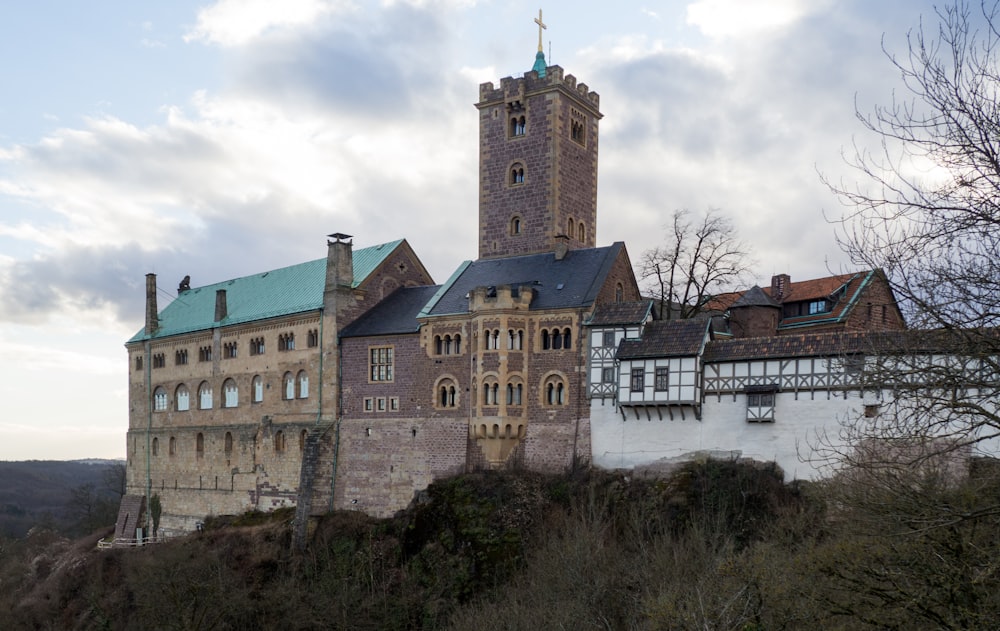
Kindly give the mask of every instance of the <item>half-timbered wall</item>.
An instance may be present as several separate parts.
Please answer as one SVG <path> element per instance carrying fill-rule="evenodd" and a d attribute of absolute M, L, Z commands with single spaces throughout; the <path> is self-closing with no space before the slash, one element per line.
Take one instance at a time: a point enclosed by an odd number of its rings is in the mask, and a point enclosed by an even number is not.
<path fill-rule="evenodd" d="M 589 332 L 588 371 L 588 394 L 591 399 L 615 399 L 617 395 L 617 370 L 615 360 L 615 354 L 621 340 L 627 338 L 632 339 L 639 338 L 642 328 L 638 325 L 627 326 L 591 328 Z M 605 373 L 610 370 L 610 374 Z"/>
<path fill-rule="evenodd" d="M 697 405 L 701 399 L 701 379 L 699 357 L 673 357 L 622 361 L 619 374 L 619 401 L 621 405 Z M 641 374 L 641 383 L 636 383 L 636 374 Z"/>

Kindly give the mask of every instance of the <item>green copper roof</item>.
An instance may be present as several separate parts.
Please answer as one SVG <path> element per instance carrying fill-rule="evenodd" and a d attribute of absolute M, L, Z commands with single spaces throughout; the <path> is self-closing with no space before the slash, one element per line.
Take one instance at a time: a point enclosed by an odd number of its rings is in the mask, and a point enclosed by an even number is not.
<path fill-rule="evenodd" d="M 183 292 L 159 313 L 159 328 L 153 336 L 148 336 L 142 328 L 127 343 L 153 338 L 159 338 L 229 325 L 260 320 L 319 309 L 323 303 L 327 259 L 323 258 L 291 266 L 191 289 Z M 403 241 L 396 241 L 353 251 L 354 287 L 362 283 Z M 226 289 L 227 317 L 217 323 L 215 319 L 216 294 L 219 289 Z"/>
<path fill-rule="evenodd" d="M 544 52 L 540 50 L 536 54 L 535 61 L 532 70 L 536 71 L 540 78 L 546 76 L 546 64 Z"/>

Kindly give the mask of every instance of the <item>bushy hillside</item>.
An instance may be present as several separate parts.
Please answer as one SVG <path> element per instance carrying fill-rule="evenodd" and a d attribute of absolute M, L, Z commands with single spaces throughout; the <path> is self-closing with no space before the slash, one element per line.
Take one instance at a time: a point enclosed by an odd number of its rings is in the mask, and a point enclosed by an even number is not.
<path fill-rule="evenodd" d="M 351 512 L 328 515 L 312 523 L 307 551 L 291 553 L 291 511 L 210 520 L 203 534 L 136 549 L 94 550 L 95 537 L 72 543 L 38 531 L 24 541 L 6 542 L 0 560 L 0 628 L 123 629 L 742 629 L 964 628 L 973 628 L 998 612 L 998 579 L 981 570 L 964 583 L 963 606 L 951 606 L 945 596 L 955 586 L 920 580 L 916 560 L 945 555 L 955 562 L 987 563 L 1000 559 L 988 527 L 964 531 L 960 525 L 924 538 L 882 539 L 854 529 L 865 521 L 832 486 L 784 485 L 780 471 L 765 465 L 711 462 L 686 466 L 664 481 L 590 472 L 552 477 L 521 473 L 467 475 L 437 482 L 406 511 L 391 520 L 376 520 Z M 914 611 L 912 594 L 878 581 L 880 571 L 923 591 L 922 603 L 938 620 Z M 971 503 L 973 495 L 995 493 L 1000 487 L 979 477 L 951 498 Z"/>

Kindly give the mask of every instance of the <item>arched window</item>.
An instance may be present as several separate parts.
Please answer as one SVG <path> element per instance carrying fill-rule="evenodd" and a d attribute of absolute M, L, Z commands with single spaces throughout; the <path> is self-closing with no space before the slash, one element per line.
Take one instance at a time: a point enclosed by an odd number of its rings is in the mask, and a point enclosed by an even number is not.
<path fill-rule="evenodd" d="M 199 409 L 205 410 L 212 409 L 213 403 L 213 394 L 211 386 L 206 382 L 202 382 L 199 387 L 198 393 L 199 399 Z"/>
<path fill-rule="evenodd" d="M 620 303 L 624 301 L 624 289 L 622 284 L 618 283 L 616 286 L 615 297 L 615 302 Z"/>
<path fill-rule="evenodd" d="M 439 380 L 435 388 L 435 405 L 439 408 L 453 408 L 457 406 L 458 402 L 458 394 L 456 382 L 450 378 L 446 377 Z M 473 396 L 475 396 L 475 390 L 473 390 Z"/>
<path fill-rule="evenodd" d="M 294 384 L 295 386 L 294 378 L 291 372 L 286 372 L 283 378 L 283 398 L 286 400 L 290 400 L 294 399 Z"/>
<path fill-rule="evenodd" d="M 283 453 L 286 448 L 286 442 L 284 432 L 281 430 L 277 430 L 274 435 L 274 451 L 278 453 Z"/>
<path fill-rule="evenodd" d="M 304 399 L 309 398 L 309 378 L 307 373 L 303 370 L 298 373 L 299 393 L 299 398 Z"/>
<path fill-rule="evenodd" d="M 586 242 L 586 228 L 582 222 L 578 226 L 578 238 L 580 242 Z"/>
<path fill-rule="evenodd" d="M 180 384 L 177 388 L 175 394 L 175 405 L 177 411 L 188 411 L 190 408 L 190 394 L 189 390 L 185 384 Z"/>
<path fill-rule="evenodd" d="M 547 350 L 551 348 L 551 342 L 548 329 L 543 329 L 541 333 L 542 333 L 542 349 Z"/>
<path fill-rule="evenodd" d="M 168 398 L 166 389 L 162 387 L 157 387 L 154 391 L 153 402 L 154 411 L 166 411 L 167 409 Z"/>
<path fill-rule="evenodd" d="M 232 453 L 233 449 L 233 438 L 231 432 L 226 431 L 224 439 L 224 453 L 228 456 Z"/>
<path fill-rule="evenodd" d="M 543 403 L 549 406 L 561 406 L 566 404 L 567 396 L 567 387 L 561 376 L 557 375 L 552 375 L 545 379 L 543 386 Z"/>
<path fill-rule="evenodd" d="M 507 405 L 522 405 L 523 388 L 523 384 L 519 383 L 512 383 L 507 384 Z"/>
<path fill-rule="evenodd" d="M 153 456 L 158 456 L 158 438 L 154 437 L 152 440 L 152 448 L 151 446 Z"/>
<path fill-rule="evenodd" d="M 565 328 L 563 332 L 563 348 L 570 349 L 572 345 L 571 340 L 571 328 Z"/>
<path fill-rule="evenodd" d="M 263 401 L 264 385 L 261 376 L 255 375 L 252 380 L 252 402 L 259 403 Z"/>
<path fill-rule="evenodd" d="M 201 459 L 204 455 L 204 435 L 199 432 L 196 436 L 196 456 Z"/>
<path fill-rule="evenodd" d="M 299 448 L 300 452 L 304 452 L 307 441 L 308 431 L 304 429 L 300 431 L 299 440 Z"/>
<path fill-rule="evenodd" d="M 575 237 L 575 224 L 573 219 L 569 217 L 567 224 L 567 236 L 571 239 Z"/>
<path fill-rule="evenodd" d="M 510 236 L 519 235 L 521 232 L 521 219 L 519 216 L 515 216 L 511 219 L 510 228 Z"/>
<path fill-rule="evenodd" d="M 452 339 L 450 335 L 446 335 L 444 339 L 444 354 L 452 354 Z"/>
<path fill-rule="evenodd" d="M 453 341 L 454 343 L 454 354 L 461 354 L 461 334 L 456 334 Z"/>
<path fill-rule="evenodd" d="M 223 383 L 224 396 L 223 407 L 230 408 L 234 408 L 238 406 L 238 388 L 236 382 L 232 379 L 228 379 Z"/>
<path fill-rule="evenodd" d="M 514 163 L 511 168 L 510 175 L 510 182 L 512 185 L 524 183 L 525 174 L 525 170 L 522 163 Z"/>
<path fill-rule="evenodd" d="M 554 329 L 552 333 L 552 349 L 559 350 L 563 348 L 563 337 L 562 332 L 558 329 Z"/>
<path fill-rule="evenodd" d="M 173 435 L 169 438 L 168 449 L 168 453 L 171 457 L 176 454 L 176 439 Z"/>
<path fill-rule="evenodd" d="M 441 336 L 435 336 L 434 340 L 435 346 L 435 354 L 439 355 L 443 355 L 443 347 L 444 349 L 443 342 Z"/>

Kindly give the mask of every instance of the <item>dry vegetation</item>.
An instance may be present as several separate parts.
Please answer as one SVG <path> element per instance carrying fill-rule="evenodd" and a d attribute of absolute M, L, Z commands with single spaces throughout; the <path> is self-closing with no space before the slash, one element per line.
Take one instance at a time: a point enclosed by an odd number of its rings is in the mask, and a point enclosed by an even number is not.
<path fill-rule="evenodd" d="M 0 628 L 9 629 L 676 629 L 900 629 L 989 628 L 1000 617 L 998 516 L 975 514 L 976 506 L 1000 494 L 995 466 L 981 461 L 966 482 L 935 488 L 925 480 L 913 488 L 929 502 L 953 507 L 954 521 L 921 526 L 919 507 L 855 482 L 849 492 L 833 481 L 819 485 L 784 485 L 779 471 L 764 465 L 711 462 L 686 466 L 664 481 L 588 472 L 552 477 L 521 473 L 461 476 L 434 484 L 409 510 L 390 520 L 374 520 L 357 513 L 334 513 L 314 522 L 305 554 L 290 553 L 290 513 L 254 514 L 210 521 L 205 533 L 141 549 L 96 551 L 96 535 L 72 543 L 40 530 L 21 540 L 5 540 L 0 555 Z"/>

